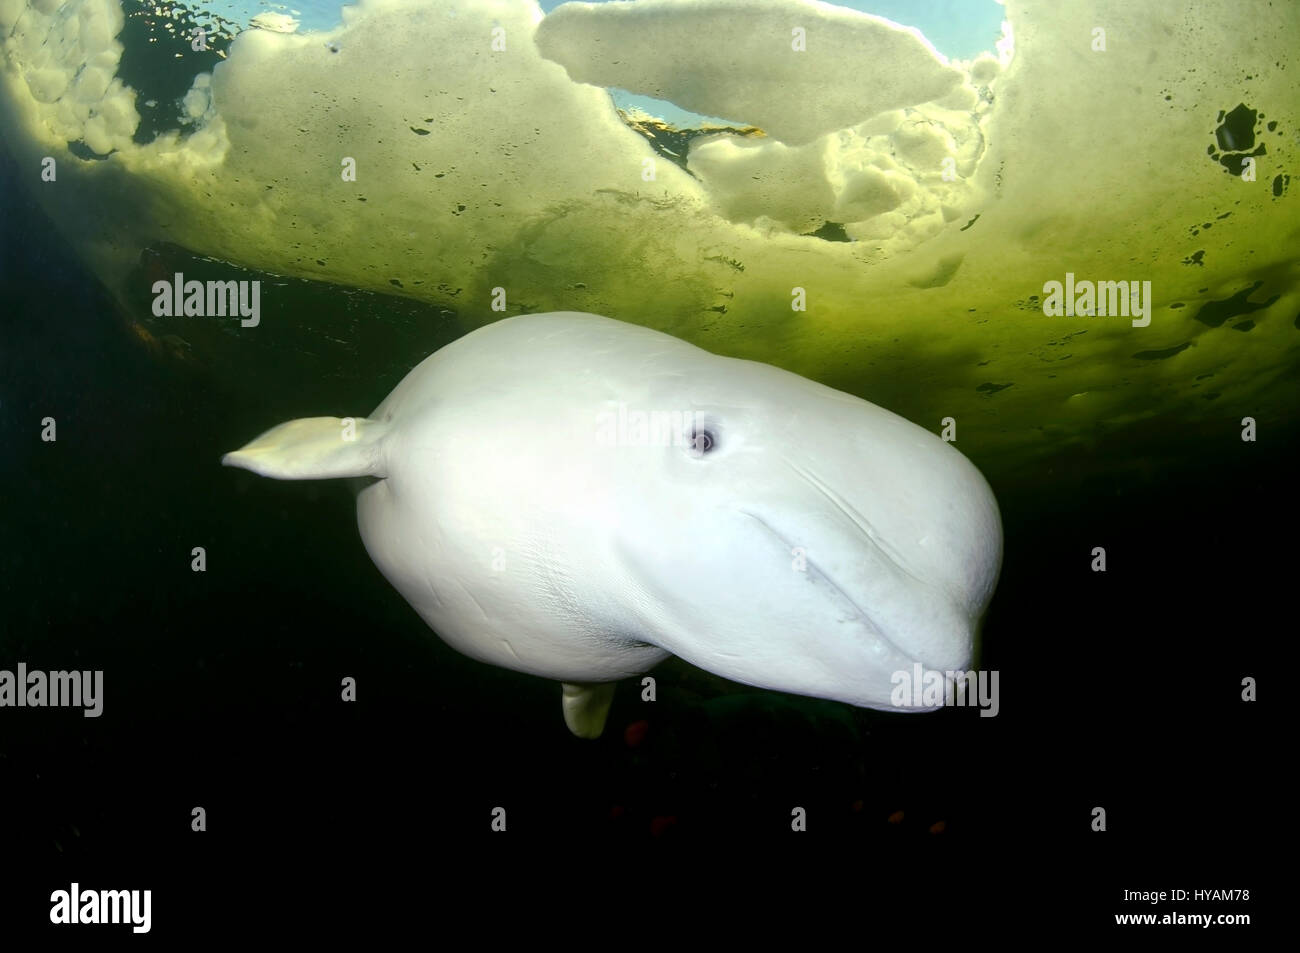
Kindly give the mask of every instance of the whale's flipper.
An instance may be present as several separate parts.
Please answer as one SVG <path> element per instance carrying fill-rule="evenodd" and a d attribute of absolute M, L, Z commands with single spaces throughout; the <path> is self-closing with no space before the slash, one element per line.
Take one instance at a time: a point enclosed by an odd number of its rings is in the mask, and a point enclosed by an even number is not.
<path fill-rule="evenodd" d="M 380 452 L 380 443 L 388 428 L 387 423 L 361 418 L 314 417 L 291 420 L 264 433 L 240 449 L 222 456 L 222 464 L 246 469 L 267 477 L 290 480 L 372 476 L 383 479 L 387 475 Z"/>
<path fill-rule="evenodd" d="M 576 737 L 591 739 L 598 738 L 602 733 L 617 683 L 581 684 L 563 683 L 563 709 L 566 725 Z"/>

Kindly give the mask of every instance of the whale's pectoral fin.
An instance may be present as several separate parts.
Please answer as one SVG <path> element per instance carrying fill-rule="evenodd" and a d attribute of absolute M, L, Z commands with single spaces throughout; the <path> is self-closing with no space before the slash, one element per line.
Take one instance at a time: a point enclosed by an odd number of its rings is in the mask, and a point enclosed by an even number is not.
<path fill-rule="evenodd" d="M 388 427 L 385 423 L 362 418 L 315 417 L 291 420 L 264 433 L 242 448 L 223 456 L 222 464 L 246 469 L 267 477 L 290 480 L 372 476 L 382 478 L 386 476 L 378 445 Z"/>
<path fill-rule="evenodd" d="M 563 682 L 563 711 L 566 724 L 574 735 L 581 738 L 594 739 L 601 735 L 615 693 L 616 683 L 576 684 Z"/>

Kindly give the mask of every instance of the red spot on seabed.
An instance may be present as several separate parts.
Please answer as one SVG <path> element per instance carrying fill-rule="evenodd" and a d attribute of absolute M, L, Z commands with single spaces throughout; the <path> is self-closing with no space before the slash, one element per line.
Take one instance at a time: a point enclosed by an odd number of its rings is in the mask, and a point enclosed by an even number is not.
<path fill-rule="evenodd" d="M 661 837 L 671 829 L 677 822 L 676 816 L 656 816 L 651 820 L 650 827 L 650 832 L 653 837 Z"/>
<path fill-rule="evenodd" d="M 644 741 L 648 733 L 650 723 L 646 720 L 640 720 L 630 724 L 625 728 L 624 735 L 624 741 L 630 747 L 637 747 Z"/>

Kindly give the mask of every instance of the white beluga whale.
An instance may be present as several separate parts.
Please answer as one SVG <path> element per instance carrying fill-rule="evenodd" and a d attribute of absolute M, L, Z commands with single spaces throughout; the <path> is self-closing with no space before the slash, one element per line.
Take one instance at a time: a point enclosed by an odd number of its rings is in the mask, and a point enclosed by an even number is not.
<path fill-rule="evenodd" d="M 600 735 L 618 680 L 643 674 L 671 654 L 713 673 L 753 686 L 890 710 L 896 672 L 963 670 L 970 664 L 979 623 L 997 582 L 1002 552 L 1001 524 L 993 492 L 973 464 L 937 436 L 873 404 L 768 365 L 715 355 L 662 333 L 591 314 L 560 312 L 509 318 L 470 333 L 429 356 L 366 418 L 311 417 L 280 424 L 222 461 L 279 479 L 374 478 L 357 496 L 359 534 L 377 567 L 443 641 L 476 660 L 562 682 L 565 723 L 581 738 Z"/>

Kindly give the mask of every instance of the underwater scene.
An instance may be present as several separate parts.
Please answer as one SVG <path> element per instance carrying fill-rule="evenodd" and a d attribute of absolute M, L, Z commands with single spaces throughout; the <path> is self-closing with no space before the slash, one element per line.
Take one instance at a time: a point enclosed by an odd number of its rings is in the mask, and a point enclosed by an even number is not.
<path fill-rule="evenodd" d="M 1286 818 L 1278 680 L 1291 655 L 1300 346 L 1300 4 L 1286 0 L 627 0 L 377 0 L 333 1 L 0 0 L 0 800 L 6 822 L 0 935 L 197 938 L 248 933 L 298 899 L 327 930 L 370 923 L 395 891 L 439 892 L 439 917 L 471 912 L 455 894 L 545 863 L 540 887 L 642 916 L 669 900 L 631 894 L 646 860 L 695 877 L 718 865 L 730 884 L 836 879 L 853 890 L 865 937 L 913 903 L 936 925 L 1001 938 L 1028 929 L 1243 939 L 1260 924 Z"/>

